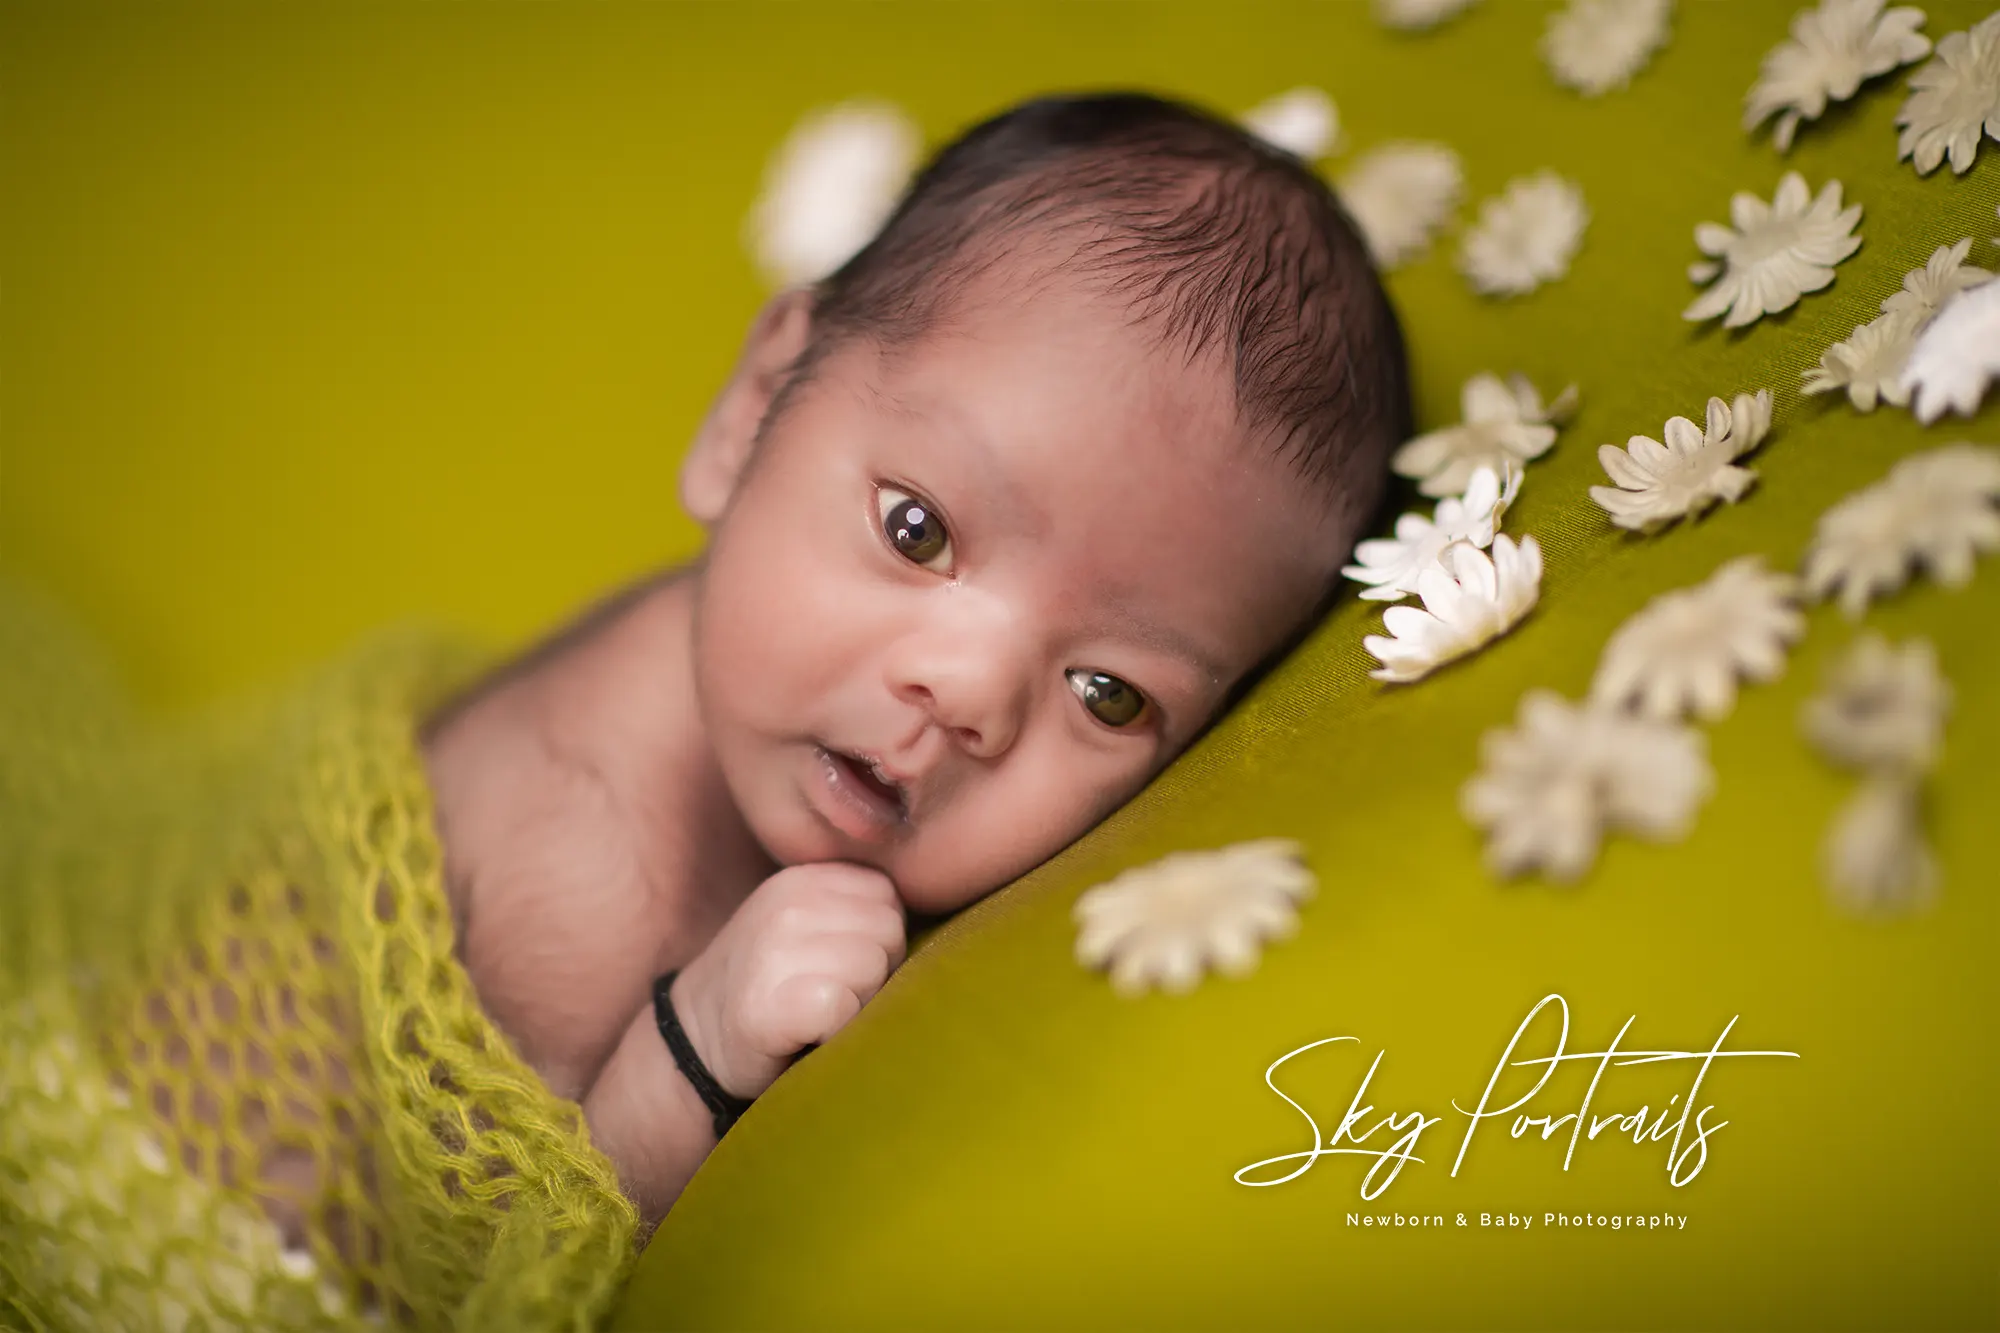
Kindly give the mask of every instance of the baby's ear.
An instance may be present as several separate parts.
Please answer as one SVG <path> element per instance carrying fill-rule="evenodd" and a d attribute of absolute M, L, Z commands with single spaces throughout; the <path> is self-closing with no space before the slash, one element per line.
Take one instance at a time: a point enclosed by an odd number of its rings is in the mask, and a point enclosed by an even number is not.
<path fill-rule="evenodd" d="M 717 397 L 694 440 L 680 473 L 681 500 L 688 514 L 704 525 L 711 525 L 724 511 L 749 459 L 757 431 L 790 366 L 808 344 L 813 299 L 808 289 L 799 288 L 780 293 L 765 305 L 754 322 L 729 379 Z"/>

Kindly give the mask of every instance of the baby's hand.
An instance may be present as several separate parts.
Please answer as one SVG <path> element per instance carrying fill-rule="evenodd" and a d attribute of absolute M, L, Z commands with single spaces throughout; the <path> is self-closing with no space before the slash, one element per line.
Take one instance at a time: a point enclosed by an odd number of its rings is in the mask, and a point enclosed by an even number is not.
<path fill-rule="evenodd" d="M 741 904 L 708 945 L 675 978 L 669 998 L 700 1059 L 726 1091 L 745 1099 L 761 1094 L 805 1046 L 825 1041 L 852 1019 L 906 956 L 904 911 L 890 878 L 873 868 L 829 861 L 788 867 L 764 880 Z"/>

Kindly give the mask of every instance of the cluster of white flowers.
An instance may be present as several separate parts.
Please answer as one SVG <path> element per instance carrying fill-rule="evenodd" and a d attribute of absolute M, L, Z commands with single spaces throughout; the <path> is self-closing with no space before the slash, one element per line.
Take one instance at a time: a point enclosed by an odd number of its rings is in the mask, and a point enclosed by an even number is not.
<path fill-rule="evenodd" d="M 1913 569 L 1922 568 L 1947 587 L 1961 587 L 1971 579 L 1976 554 L 2000 549 L 2000 448 L 1959 443 L 1905 457 L 1881 481 L 1843 498 L 1821 516 L 1803 570 L 1807 592 L 1815 598 L 1837 597 L 1848 617 L 1858 618 L 1873 598 L 1902 588 Z"/>
<path fill-rule="evenodd" d="M 1599 447 L 1598 458 L 1615 486 L 1591 486 L 1589 494 L 1618 527 L 1649 534 L 1684 517 L 1698 515 L 1721 500 L 1734 503 L 1755 483 L 1756 474 L 1734 462 L 1756 447 L 1769 432 L 1772 408 L 1768 389 L 1753 394 L 1739 394 L 1732 405 L 1715 396 L 1708 400 L 1705 430 L 1684 417 L 1669 418 L 1664 429 L 1665 444 L 1645 436 L 1632 436 L 1624 450 L 1608 443 Z"/>
<path fill-rule="evenodd" d="M 1489 295 L 1502 296 L 1523 294 L 1565 275 L 1581 243 L 1590 215 L 1580 187 L 1549 170 L 1511 180 L 1501 194 L 1482 202 L 1477 223 L 1464 236 L 1458 265 L 1476 291 Z"/>
<path fill-rule="evenodd" d="M 1489 833 L 1485 856 L 1495 873 L 1511 877 L 1537 868 L 1554 880 L 1575 881 L 1594 863 L 1604 831 L 1623 830 L 1656 840 L 1683 837 L 1714 784 L 1703 735 L 1690 727 L 1654 720 L 1599 703 L 1576 705 L 1547 690 L 1532 690 L 1522 698 L 1517 727 L 1488 732 L 1481 741 L 1482 769 L 1461 790 L 1461 809 L 1469 820 Z"/>
<path fill-rule="evenodd" d="M 1916 339 L 1944 305 L 1960 292 L 1986 284 L 1996 276 L 1990 271 L 1965 263 L 1972 243 L 1968 236 L 1955 245 L 1939 246 L 1924 266 L 1906 274 L 1902 288 L 1881 303 L 1881 315 L 1828 348 L 1817 367 L 1805 371 L 1803 391 L 1810 395 L 1844 388 L 1852 404 L 1860 411 L 1872 411 L 1880 400 L 1900 406 L 1908 405 L 1913 387 L 1904 376 Z M 1940 380 L 1934 371 L 1930 382 Z"/>
<path fill-rule="evenodd" d="M 1500 521 L 1520 489 L 1524 464 L 1548 450 L 1557 435 L 1554 421 L 1567 415 L 1576 399 L 1573 385 L 1546 407 L 1534 385 L 1518 373 L 1505 381 L 1488 372 L 1470 378 L 1461 394 L 1466 421 L 1407 441 L 1391 462 L 1397 473 L 1418 479 L 1423 493 L 1443 497 L 1429 516 L 1414 511 L 1400 516 L 1392 537 L 1360 542 L 1345 576 L 1367 585 L 1363 599 L 1397 601 L 1414 594 L 1422 606 L 1393 606 L 1383 613 L 1384 635 L 1364 636 L 1363 647 L 1382 664 L 1372 676 L 1399 684 L 1419 680 L 1440 666 L 1473 652 L 1512 629 L 1537 602 L 1543 566 L 1540 545 L 1532 535 L 1516 541 L 1499 532 Z"/>
<path fill-rule="evenodd" d="M 921 140 L 916 127 L 897 107 L 879 102 L 854 100 L 804 116 L 777 151 L 766 169 L 763 190 L 749 217 L 747 240 L 768 280 L 778 286 L 806 285 L 832 272 L 869 242 L 888 218 L 913 172 Z"/>
<path fill-rule="evenodd" d="M 1767 570 L 1755 556 L 1729 561 L 1701 585 L 1660 595 L 1625 622 L 1606 643 L 1587 702 L 1575 705 L 1547 691 L 1532 691 L 1522 702 L 1518 728 L 1489 732 L 1482 742 L 1483 769 L 1461 791 L 1463 813 L 1488 834 L 1487 858 L 1495 872 L 1509 876 L 1538 868 L 1551 879 L 1574 880 L 1591 866 L 1604 833 L 1623 830 L 1656 840 L 1684 837 L 1713 786 L 1704 737 L 1686 722 L 1689 715 L 1713 722 L 1733 708 L 1738 678 L 1767 682 L 1782 673 L 1786 652 L 1805 632 L 1796 578 Z"/>
<path fill-rule="evenodd" d="M 1934 57 L 1910 77 L 1911 94 L 1895 118 L 1900 129 L 1898 159 L 1911 158 L 1918 173 L 1929 174 L 1948 156 L 1955 174 L 1970 170 L 1983 135 L 2000 139 L 2000 11 L 1966 31 L 1951 33 L 1938 41 Z"/>
<path fill-rule="evenodd" d="M 1780 151 L 1788 151 L 1800 122 L 1818 118 L 1830 103 L 1852 98 L 1864 81 L 1921 58 L 1931 51 L 1931 42 L 1917 31 L 1926 20 L 1923 10 L 1903 6 L 1884 13 L 1884 0 L 1823 0 L 1819 7 L 1800 11 L 1791 22 L 1791 39 L 1770 50 L 1763 61 L 1759 79 L 1745 96 L 1744 129 L 1753 129 L 1777 113 L 1772 139 Z"/>
<path fill-rule="evenodd" d="M 1558 82 L 1591 97 L 1625 87 L 1668 39 L 1673 0 L 1572 0 L 1564 9 L 1550 16 L 1541 44 L 1544 60 Z"/>
<path fill-rule="evenodd" d="M 1689 266 L 1690 281 L 1713 284 L 1683 312 L 1686 319 L 1700 321 L 1723 315 L 1725 327 L 1740 327 L 1794 305 L 1804 293 L 1821 290 L 1834 280 L 1833 267 L 1857 251 L 1862 239 L 1852 232 L 1862 213 L 1860 204 L 1841 209 L 1842 184 L 1832 180 L 1814 197 L 1800 174 L 1789 171 L 1781 180 L 1771 204 L 1746 191 L 1731 197 L 1731 227 L 1704 221 L 1693 233 L 1699 250 L 1715 258 Z"/>
<path fill-rule="evenodd" d="M 1832 824 L 1824 851 L 1825 874 L 1838 902 L 1860 912 L 1907 909 L 1925 905 L 1934 893 L 1937 869 L 1923 839 L 1921 816 L 1923 783 L 1935 761 L 1951 701 L 1951 689 L 1938 672 L 1934 650 L 1927 640 L 1913 639 L 1896 648 L 1876 634 L 1861 636 L 1831 668 L 1821 692 L 1802 709 L 1801 726 L 1808 739 L 1829 761 L 1861 774 L 1857 790 Z"/>
<path fill-rule="evenodd" d="M 1152 984 L 1171 992 L 1189 991 L 1210 968 L 1237 977 L 1255 969 L 1264 940 L 1287 937 L 1297 930 L 1296 906 L 1315 893 L 1315 879 L 1304 863 L 1301 846 L 1289 839 L 1269 838 L 1208 850 L 1175 852 L 1083 892 L 1071 911 L 1080 928 L 1074 947 L 1076 960 L 1088 969 L 1109 965 L 1112 984 L 1122 994 L 1139 994 Z"/>

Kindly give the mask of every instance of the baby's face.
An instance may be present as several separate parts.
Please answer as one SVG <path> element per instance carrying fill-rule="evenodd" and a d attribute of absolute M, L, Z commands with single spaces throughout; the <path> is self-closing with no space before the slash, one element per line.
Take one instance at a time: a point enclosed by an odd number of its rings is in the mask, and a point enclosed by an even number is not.
<path fill-rule="evenodd" d="M 694 614 L 697 681 L 707 731 L 734 799 L 758 839 L 780 863 L 845 860 L 881 868 L 918 912 L 948 912 L 996 888 L 1058 851 L 1137 791 L 1201 730 L 1234 683 L 1294 628 L 1342 559 L 1311 490 L 1242 433 L 1225 369 L 1160 348 L 1101 298 L 1061 287 L 1020 299 L 974 293 L 948 328 L 886 360 L 864 339 L 835 350 L 772 425 L 714 528 Z"/>

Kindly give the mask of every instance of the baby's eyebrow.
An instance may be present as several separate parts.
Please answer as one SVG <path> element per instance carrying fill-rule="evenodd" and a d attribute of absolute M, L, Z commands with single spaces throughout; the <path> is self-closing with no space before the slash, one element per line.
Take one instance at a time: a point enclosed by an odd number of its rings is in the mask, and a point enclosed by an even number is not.
<path fill-rule="evenodd" d="M 1211 683 L 1221 685 L 1222 677 L 1215 663 L 1193 640 L 1171 627 L 1143 621 L 1116 603 L 1111 603 L 1105 614 L 1120 631 L 1138 641 L 1169 655 L 1180 658 L 1200 671 Z"/>
<path fill-rule="evenodd" d="M 884 407 L 898 415 L 947 426 L 969 447 L 966 451 L 980 475 L 982 498 L 992 499 L 1007 516 L 1033 536 L 1045 529 L 1046 517 L 1002 461 L 1000 452 L 970 414 L 948 398 L 921 397 L 913 401 L 897 397 L 884 388 L 875 388 L 875 396 Z"/>

